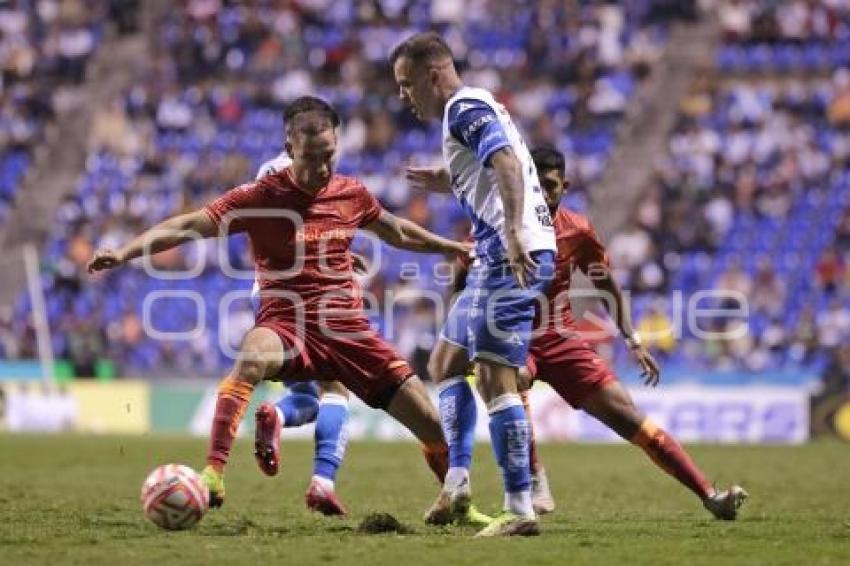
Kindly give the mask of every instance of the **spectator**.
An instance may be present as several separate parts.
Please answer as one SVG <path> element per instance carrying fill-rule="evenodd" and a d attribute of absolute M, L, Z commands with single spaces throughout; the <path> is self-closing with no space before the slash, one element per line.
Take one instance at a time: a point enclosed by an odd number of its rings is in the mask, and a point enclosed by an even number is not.
<path fill-rule="evenodd" d="M 766 258 L 761 258 L 753 282 L 750 300 L 750 307 L 755 314 L 765 314 L 771 317 L 776 317 L 781 313 L 785 305 L 786 287 L 776 274 L 770 263 Z"/>
<path fill-rule="evenodd" d="M 834 293 L 842 282 L 845 268 L 843 258 L 838 252 L 836 248 L 827 248 L 820 258 L 815 268 L 817 285 L 825 292 L 830 294 Z"/>
<path fill-rule="evenodd" d="M 637 329 L 649 350 L 655 355 L 666 357 L 673 353 L 676 347 L 676 334 L 673 322 L 666 312 L 666 308 L 663 301 L 654 301 L 646 315 L 642 317 L 637 325 Z"/>
<path fill-rule="evenodd" d="M 829 303 L 827 310 L 821 313 L 817 317 L 818 342 L 824 349 L 831 349 L 850 340 L 850 313 L 842 304 L 838 299 L 832 299 Z"/>

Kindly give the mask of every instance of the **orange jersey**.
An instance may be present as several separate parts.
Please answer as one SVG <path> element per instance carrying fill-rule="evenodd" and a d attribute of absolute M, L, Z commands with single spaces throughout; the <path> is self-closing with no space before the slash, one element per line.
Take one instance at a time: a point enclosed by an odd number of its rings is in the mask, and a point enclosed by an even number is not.
<path fill-rule="evenodd" d="M 353 276 L 350 245 L 357 229 L 375 221 L 382 211 L 378 202 L 359 181 L 349 177 L 334 175 L 327 186 L 313 194 L 297 187 L 288 168 L 231 190 L 208 205 L 205 210 L 218 225 L 226 224 L 227 233 L 247 232 L 253 249 L 261 301 L 257 316 L 257 323 L 276 317 L 293 317 L 300 308 L 306 317 L 340 311 L 341 319 L 362 308 L 361 292 Z"/>
<path fill-rule="evenodd" d="M 560 207 L 553 220 L 555 231 L 557 248 L 555 277 L 549 286 L 546 294 L 548 311 L 546 328 L 575 329 L 575 324 L 568 296 L 573 272 L 577 269 L 586 274 L 591 274 L 594 269 L 609 269 L 610 261 L 604 245 L 600 241 L 592 225 L 586 216 Z"/>

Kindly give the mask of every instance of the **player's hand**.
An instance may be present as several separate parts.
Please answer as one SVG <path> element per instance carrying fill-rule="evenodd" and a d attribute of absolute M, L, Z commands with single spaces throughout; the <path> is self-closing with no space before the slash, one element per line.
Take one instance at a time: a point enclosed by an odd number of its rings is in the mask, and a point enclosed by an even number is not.
<path fill-rule="evenodd" d="M 418 167 L 408 166 L 405 171 L 406 180 L 411 189 L 425 191 L 446 193 L 451 192 L 451 182 L 449 173 L 444 167 Z"/>
<path fill-rule="evenodd" d="M 535 273 L 538 266 L 520 241 L 518 237 L 509 235 L 507 238 L 507 259 L 520 287 L 523 289 L 528 289 L 528 277 Z"/>
<path fill-rule="evenodd" d="M 115 268 L 124 263 L 124 260 L 120 257 L 118 253 L 110 249 L 101 249 L 96 251 L 93 257 L 88 263 L 86 268 L 88 273 L 92 274 L 96 272 Z"/>
<path fill-rule="evenodd" d="M 469 242 L 454 242 L 451 248 L 447 250 L 448 253 L 459 257 L 464 257 L 469 256 L 472 251 L 474 247 L 473 243 Z"/>
<path fill-rule="evenodd" d="M 366 258 L 356 253 L 352 253 L 352 268 L 355 273 L 359 275 L 363 275 L 367 274 L 369 270 L 368 265 Z"/>
<path fill-rule="evenodd" d="M 641 367 L 642 371 L 641 376 L 644 380 L 644 385 L 653 387 L 657 386 L 660 380 L 660 367 L 658 363 L 644 345 L 638 345 L 631 348 L 631 352 Z"/>

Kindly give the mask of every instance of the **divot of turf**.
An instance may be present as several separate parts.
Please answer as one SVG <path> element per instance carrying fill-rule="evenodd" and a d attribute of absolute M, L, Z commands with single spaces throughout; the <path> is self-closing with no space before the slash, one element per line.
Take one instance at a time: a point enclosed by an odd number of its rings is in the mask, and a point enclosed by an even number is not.
<path fill-rule="evenodd" d="M 388 533 L 407 534 L 413 534 L 414 532 L 412 528 L 399 522 L 396 518 L 387 513 L 378 512 L 367 515 L 361 522 L 358 527 L 358 532 L 366 534 L 384 534 Z"/>

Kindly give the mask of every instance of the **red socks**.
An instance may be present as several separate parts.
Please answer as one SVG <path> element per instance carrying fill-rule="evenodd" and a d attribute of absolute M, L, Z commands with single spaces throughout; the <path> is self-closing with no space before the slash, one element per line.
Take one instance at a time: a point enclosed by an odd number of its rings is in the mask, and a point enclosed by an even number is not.
<path fill-rule="evenodd" d="M 529 441 L 530 451 L 530 470 L 532 475 L 537 474 L 541 471 L 542 465 L 539 459 L 532 421 L 532 417 L 528 395 L 528 390 L 520 392 L 521 398 L 526 415 L 527 420 L 529 424 L 530 437 Z"/>
<path fill-rule="evenodd" d="M 230 377 L 222 381 L 219 387 L 215 413 L 212 424 L 207 459 L 207 463 L 220 472 L 227 463 L 233 441 L 236 436 L 239 425 L 250 401 L 254 388 L 253 384 Z"/>
<path fill-rule="evenodd" d="M 696 494 L 703 500 L 714 490 L 712 486 L 679 443 L 654 424 L 649 419 L 645 419 L 630 441 L 642 448 L 653 462 Z"/>
<path fill-rule="evenodd" d="M 422 447 L 423 454 L 430 468 L 441 484 L 443 484 L 449 467 L 448 450 L 448 446 L 444 443 L 434 443 L 432 444 L 424 444 Z"/>

